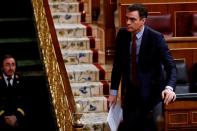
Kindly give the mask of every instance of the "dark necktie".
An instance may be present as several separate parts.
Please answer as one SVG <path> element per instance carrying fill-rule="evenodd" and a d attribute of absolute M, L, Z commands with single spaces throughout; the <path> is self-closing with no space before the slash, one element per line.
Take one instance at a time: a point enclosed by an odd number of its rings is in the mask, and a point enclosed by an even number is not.
<path fill-rule="evenodd" d="M 8 83 L 8 88 L 11 88 L 12 86 L 10 80 L 12 79 L 8 77 L 7 79 Z"/>
<path fill-rule="evenodd" d="M 134 32 L 132 36 L 132 40 L 131 55 L 132 62 L 131 65 L 131 78 L 134 85 L 135 86 L 137 86 L 137 82 L 138 84 L 137 79 L 137 66 L 136 57 L 137 59 L 136 52 L 136 35 Z"/>

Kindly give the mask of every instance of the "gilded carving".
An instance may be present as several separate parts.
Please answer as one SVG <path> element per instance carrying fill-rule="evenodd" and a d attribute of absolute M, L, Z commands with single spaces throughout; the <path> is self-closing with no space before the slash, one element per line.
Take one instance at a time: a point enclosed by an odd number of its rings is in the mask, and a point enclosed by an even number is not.
<path fill-rule="evenodd" d="M 56 57 L 56 56 L 52 42 L 51 36 L 47 20 L 45 13 L 45 10 L 43 4 L 43 0 L 32 0 L 37 29 L 38 31 L 38 35 L 40 43 L 40 46 L 43 57 L 45 67 L 48 78 L 49 84 L 50 92 L 52 96 L 52 103 L 53 103 L 56 115 L 57 121 L 58 126 L 60 131 L 71 131 L 72 129 L 72 122 L 73 120 L 71 111 L 69 109 L 68 101 L 67 97 L 65 93 L 63 82 L 60 73 L 60 71 Z"/>

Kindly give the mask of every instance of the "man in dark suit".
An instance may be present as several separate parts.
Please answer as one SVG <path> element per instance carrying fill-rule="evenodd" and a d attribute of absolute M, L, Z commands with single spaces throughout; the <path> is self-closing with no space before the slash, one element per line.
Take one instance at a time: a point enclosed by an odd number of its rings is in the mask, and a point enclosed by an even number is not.
<path fill-rule="evenodd" d="M 146 127 L 147 121 L 149 114 L 154 107 L 156 105 L 163 100 L 163 104 L 167 104 L 176 99 L 176 94 L 175 96 L 174 90 L 176 83 L 176 67 L 168 47 L 162 34 L 154 30 L 149 27 L 144 25 L 145 21 L 147 17 L 147 9 L 141 4 L 133 4 L 128 7 L 126 15 L 127 28 L 120 28 L 116 38 L 116 51 L 113 66 L 111 82 L 111 88 L 110 95 L 108 99 L 111 105 L 115 104 L 117 100 L 117 93 L 120 81 L 122 80 L 121 85 L 122 102 L 123 112 L 123 131 L 143 131 L 147 130 Z M 135 62 L 137 63 L 135 69 L 130 67 L 135 65 L 131 62 L 133 58 L 131 56 L 133 49 L 132 44 L 136 42 L 136 58 Z M 166 78 L 164 81 L 164 77 L 162 69 L 162 64 L 166 73 Z M 131 76 L 132 72 L 136 73 L 136 78 L 133 76 Z M 136 39 L 136 40 L 132 42 L 132 39 Z M 150 131 L 154 131 L 151 128 Z M 132 37 L 135 36 L 136 38 Z"/>
<path fill-rule="evenodd" d="M 2 60 L 1 65 L 2 73 L 0 76 L 0 130 L 5 131 L 22 131 L 22 128 L 24 120 L 26 114 L 25 109 L 24 98 L 24 94 L 23 96 L 24 91 L 20 77 L 15 73 L 16 69 L 16 62 L 14 58 L 10 55 L 5 55 Z"/>

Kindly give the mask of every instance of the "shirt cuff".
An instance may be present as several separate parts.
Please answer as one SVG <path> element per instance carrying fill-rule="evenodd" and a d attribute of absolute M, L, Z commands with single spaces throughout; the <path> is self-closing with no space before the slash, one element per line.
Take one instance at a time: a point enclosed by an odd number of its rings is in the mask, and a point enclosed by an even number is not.
<path fill-rule="evenodd" d="M 116 90 L 110 90 L 110 95 L 117 96 L 118 91 Z"/>
<path fill-rule="evenodd" d="M 166 86 L 165 89 L 171 89 L 169 90 L 173 91 L 173 88 L 170 86 Z"/>

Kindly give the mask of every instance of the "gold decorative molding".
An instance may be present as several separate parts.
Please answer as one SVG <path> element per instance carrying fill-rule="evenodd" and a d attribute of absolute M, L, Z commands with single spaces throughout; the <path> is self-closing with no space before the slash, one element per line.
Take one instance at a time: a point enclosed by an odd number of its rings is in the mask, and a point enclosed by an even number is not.
<path fill-rule="evenodd" d="M 72 112 L 69 108 L 69 104 L 64 85 L 62 77 L 60 72 L 60 68 L 58 64 L 57 58 L 53 44 L 47 19 L 43 0 L 32 0 L 32 2 L 37 29 L 41 52 L 42 54 L 45 67 L 48 79 L 50 91 L 52 97 L 52 101 L 54 108 L 57 120 L 57 124 L 60 131 L 72 131 L 72 125 L 73 119 Z"/>

